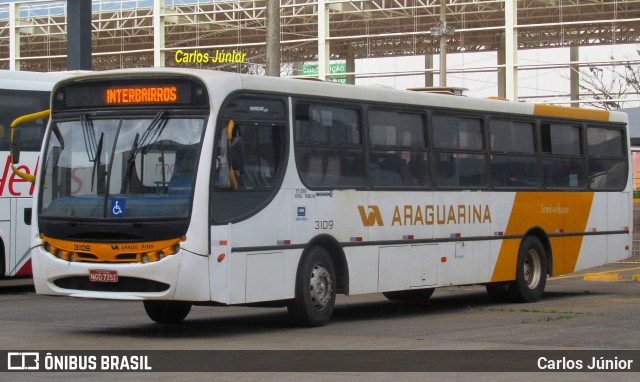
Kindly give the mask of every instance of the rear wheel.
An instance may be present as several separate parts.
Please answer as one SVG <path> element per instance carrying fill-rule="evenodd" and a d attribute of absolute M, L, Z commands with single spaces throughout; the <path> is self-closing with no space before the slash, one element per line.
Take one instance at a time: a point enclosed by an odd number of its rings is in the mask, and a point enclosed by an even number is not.
<path fill-rule="evenodd" d="M 335 272 L 332 260 L 325 248 L 318 246 L 311 248 L 304 254 L 298 269 L 296 279 L 295 298 L 288 303 L 288 311 L 291 317 L 296 324 L 301 326 L 312 327 L 324 326 L 329 322 L 335 305 L 336 289 L 336 283 Z"/>
<path fill-rule="evenodd" d="M 383 292 L 383 295 L 388 299 L 392 301 L 399 301 L 416 302 L 425 301 L 429 299 L 433 294 L 436 288 L 427 288 L 425 289 L 420 289 L 399 291 Z"/>
<path fill-rule="evenodd" d="M 501 303 L 506 302 L 510 300 L 510 293 L 509 289 L 511 284 L 492 284 L 490 285 L 486 285 L 486 289 L 489 296 L 492 301 L 497 303 Z"/>
<path fill-rule="evenodd" d="M 510 285 L 509 290 L 511 299 L 517 302 L 533 302 L 538 301 L 542 298 L 546 284 L 547 270 L 547 263 L 546 252 L 543 245 L 537 237 L 533 236 L 528 236 L 522 243 L 519 251 L 516 272 L 516 280 Z"/>
<path fill-rule="evenodd" d="M 528 236 L 521 244 L 518 254 L 516 273 L 516 280 L 508 283 L 494 283 L 486 285 L 486 289 L 492 301 L 500 303 L 509 301 L 516 302 L 532 302 L 539 301 L 543 296 L 547 275 L 547 263 L 546 252 L 543 245 L 537 237 L 533 236 Z"/>
<path fill-rule="evenodd" d="M 191 303 L 180 301 L 169 301 L 147 300 L 142 302 L 149 318 L 158 323 L 163 324 L 176 324 L 181 322 L 186 318 L 190 311 L 191 307 Z"/>

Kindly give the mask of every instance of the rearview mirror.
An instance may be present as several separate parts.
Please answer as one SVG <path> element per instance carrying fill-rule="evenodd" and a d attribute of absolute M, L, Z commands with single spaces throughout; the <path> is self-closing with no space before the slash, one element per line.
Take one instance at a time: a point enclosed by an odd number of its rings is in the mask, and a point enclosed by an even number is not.
<path fill-rule="evenodd" d="M 47 110 L 22 116 L 14 120 L 11 125 L 11 137 L 10 148 L 11 168 L 14 173 L 21 178 L 33 183 L 35 182 L 35 176 L 20 170 L 14 165 L 20 161 L 20 150 L 21 146 L 19 130 L 15 130 L 17 126 L 22 123 L 29 122 L 41 119 L 48 119 L 50 115 L 50 110 Z"/>
<path fill-rule="evenodd" d="M 20 130 L 13 132 L 11 139 L 10 148 L 11 164 L 19 163 L 20 161 L 21 143 L 20 134 Z"/>

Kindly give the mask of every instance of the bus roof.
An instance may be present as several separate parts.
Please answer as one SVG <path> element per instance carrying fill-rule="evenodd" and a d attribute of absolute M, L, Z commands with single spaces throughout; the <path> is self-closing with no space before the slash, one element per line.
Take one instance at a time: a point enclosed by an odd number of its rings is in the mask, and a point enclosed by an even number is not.
<path fill-rule="evenodd" d="M 4 89 L 38 91 L 51 91 L 56 82 L 79 73 L 77 72 L 40 72 L 22 71 L 0 70 L 0 79 L 1 83 L 0 88 Z"/>
<path fill-rule="evenodd" d="M 226 88 L 225 96 L 232 91 L 241 89 L 309 96 L 320 96 L 337 99 L 358 100 L 369 102 L 390 102 L 409 105 L 419 105 L 431 107 L 542 116 L 627 123 L 626 114 L 621 112 L 567 107 L 559 106 L 457 96 L 392 89 L 377 86 L 349 85 L 318 81 L 306 81 L 298 79 L 249 75 L 211 70 L 183 68 L 139 68 L 135 69 L 122 69 L 91 73 L 74 77 L 69 81 L 76 81 L 98 76 L 123 78 L 129 76 L 168 74 L 182 76 L 193 76 L 203 81 L 212 92 L 219 92 Z M 222 82 L 227 86 L 221 86 Z"/>

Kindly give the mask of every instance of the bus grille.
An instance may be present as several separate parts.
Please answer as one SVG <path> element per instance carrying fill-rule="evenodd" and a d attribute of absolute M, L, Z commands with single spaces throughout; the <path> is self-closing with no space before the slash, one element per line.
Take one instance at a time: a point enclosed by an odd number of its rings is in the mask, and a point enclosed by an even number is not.
<path fill-rule="evenodd" d="M 91 282 L 87 276 L 73 276 L 58 279 L 54 281 L 54 285 L 61 288 L 66 289 L 105 292 L 162 292 L 168 290 L 170 286 L 164 283 L 156 281 L 131 277 L 119 277 L 117 282 L 112 283 L 106 282 Z"/>

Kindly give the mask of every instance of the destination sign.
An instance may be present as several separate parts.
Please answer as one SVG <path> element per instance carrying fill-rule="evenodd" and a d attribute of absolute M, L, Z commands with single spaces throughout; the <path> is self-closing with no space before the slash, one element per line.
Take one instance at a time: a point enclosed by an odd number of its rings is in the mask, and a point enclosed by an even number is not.
<path fill-rule="evenodd" d="M 125 87 L 107 88 L 104 95 L 106 104 L 148 103 L 174 103 L 178 102 L 178 92 L 176 86 L 153 86 L 149 87 Z"/>
<path fill-rule="evenodd" d="M 208 99 L 205 86 L 195 79 L 154 77 L 150 78 L 108 79 L 98 77 L 64 84 L 55 90 L 52 104 L 54 113 L 58 111 L 74 109 L 149 106 L 166 106 L 173 105 L 183 107 L 208 107 Z"/>

